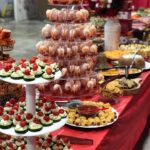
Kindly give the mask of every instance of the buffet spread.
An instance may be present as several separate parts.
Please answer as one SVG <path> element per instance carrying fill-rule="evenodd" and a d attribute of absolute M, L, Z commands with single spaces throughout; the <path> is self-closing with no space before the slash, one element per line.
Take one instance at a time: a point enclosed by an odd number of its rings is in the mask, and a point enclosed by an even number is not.
<path fill-rule="evenodd" d="M 99 148 L 99 144 L 95 142 L 96 138 L 93 134 L 97 131 L 105 137 L 108 130 L 112 130 L 108 126 L 115 126 L 120 119 L 120 115 L 127 106 L 130 101 L 125 96 L 137 95 L 142 90 L 143 72 L 150 70 L 150 48 L 149 44 L 144 43 L 121 43 L 118 49 L 110 50 L 99 53 L 100 50 L 97 42 L 94 42 L 97 36 L 103 37 L 103 30 L 96 31 L 104 25 L 105 19 L 99 18 L 98 22 L 94 18 L 90 19 L 90 14 L 88 10 L 84 8 L 85 4 L 79 0 L 48 0 L 49 5 L 54 8 L 46 10 L 46 15 L 50 23 L 45 25 L 41 30 L 42 40 L 37 43 L 35 47 L 39 54 L 28 59 L 24 58 L 17 61 L 4 52 L 13 50 L 15 42 L 11 37 L 11 31 L 0 27 L 0 46 L 1 50 L 0 55 L 0 85 L 1 89 L 0 94 L 0 132 L 4 134 L 0 136 L 0 149 L 15 150 L 78 150 L 80 145 L 82 149 L 87 148 L 82 145 L 90 145 L 89 150 L 94 150 Z M 145 23 L 147 28 L 149 28 L 149 20 L 138 16 L 140 14 L 134 14 L 132 18 Z M 93 141 L 85 136 L 86 130 L 93 137 Z M 127 103 L 123 103 L 123 99 L 127 99 Z M 119 104 L 123 106 L 118 108 Z M 100 131 L 101 128 L 104 132 Z M 79 137 L 80 133 L 83 134 Z M 149 10 L 144 10 L 148 12 Z"/>

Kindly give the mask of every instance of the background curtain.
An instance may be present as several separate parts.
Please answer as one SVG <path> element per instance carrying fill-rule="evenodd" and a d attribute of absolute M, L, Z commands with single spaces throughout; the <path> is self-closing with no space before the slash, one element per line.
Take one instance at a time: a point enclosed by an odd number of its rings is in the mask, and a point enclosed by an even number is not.
<path fill-rule="evenodd" d="M 136 10 L 141 7 L 148 8 L 150 8 L 150 0 L 133 0 L 134 5 Z"/>

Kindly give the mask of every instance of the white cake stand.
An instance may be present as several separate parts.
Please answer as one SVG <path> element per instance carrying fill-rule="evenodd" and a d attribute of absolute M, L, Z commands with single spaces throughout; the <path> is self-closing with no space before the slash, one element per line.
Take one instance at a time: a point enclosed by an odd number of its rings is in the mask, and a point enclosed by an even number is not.
<path fill-rule="evenodd" d="M 52 81 L 55 80 L 59 79 L 61 76 L 61 71 L 58 71 L 55 75 L 54 79 L 52 80 L 46 80 L 42 78 L 37 78 L 33 81 L 30 81 L 28 82 L 21 79 L 22 80 L 16 80 L 9 78 L 11 77 L 5 78 L 0 78 L 0 80 L 2 80 L 6 82 L 17 84 L 22 84 L 26 85 L 26 104 L 27 112 L 32 114 L 35 115 L 36 109 L 36 89 L 35 85 L 38 84 L 47 83 Z M 51 126 L 47 127 L 43 127 L 43 129 L 41 131 L 37 132 L 29 132 L 29 131 L 25 134 L 16 134 L 13 127 L 9 129 L 0 129 L 0 132 L 10 135 L 19 136 L 27 137 L 27 150 L 35 150 L 36 146 L 35 136 L 37 136 L 45 134 L 49 132 L 52 132 L 60 128 L 65 125 L 65 124 L 67 120 L 66 118 L 64 119 L 63 119 L 59 122 L 55 123 Z"/>

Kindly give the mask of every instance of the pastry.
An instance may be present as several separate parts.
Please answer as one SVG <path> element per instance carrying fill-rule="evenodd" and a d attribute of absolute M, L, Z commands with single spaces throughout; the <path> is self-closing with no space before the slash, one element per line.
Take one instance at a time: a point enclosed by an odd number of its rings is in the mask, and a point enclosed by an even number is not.
<path fill-rule="evenodd" d="M 67 16 L 67 21 L 74 21 L 75 19 L 75 15 L 76 17 L 75 12 L 74 10 L 69 10 Z"/>
<path fill-rule="evenodd" d="M 70 41 L 74 41 L 76 37 L 76 30 L 72 29 L 69 31 L 69 39 Z"/>
<path fill-rule="evenodd" d="M 93 25 L 90 26 L 90 31 L 92 36 L 96 36 L 97 31 L 95 26 Z"/>
<path fill-rule="evenodd" d="M 45 27 L 43 27 L 41 33 L 43 38 L 50 38 L 51 36 L 51 27 L 48 23 L 48 25 L 45 25 Z"/>
<path fill-rule="evenodd" d="M 75 21 L 78 22 L 82 21 L 83 20 L 83 16 L 84 14 L 80 11 L 76 11 L 75 16 Z"/>
<path fill-rule="evenodd" d="M 0 35 L 0 39 L 6 39 L 10 38 L 11 34 L 11 30 L 6 29 L 2 29 Z"/>
<path fill-rule="evenodd" d="M 98 49 L 97 45 L 93 44 L 94 45 L 91 45 L 90 49 L 90 53 L 94 55 L 96 55 L 98 53 Z"/>
<path fill-rule="evenodd" d="M 89 17 L 89 13 L 88 10 L 84 9 L 80 9 L 80 11 L 82 14 L 82 19 L 83 21 L 87 21 Z"/>
<path fill-rule="evenodd" d="M 58 40 L 59 38 L 59 30 L 55 27 L 53 27 L 51 31 L 51 36 L 54 40 Z"/>
<path fill-rule="evenodd" d="M 61 31 L 61 37 L 64 41 L 65 40 L 68 38 L 68 34 L 69 32 L 67 28 L 63 28 Z"/>

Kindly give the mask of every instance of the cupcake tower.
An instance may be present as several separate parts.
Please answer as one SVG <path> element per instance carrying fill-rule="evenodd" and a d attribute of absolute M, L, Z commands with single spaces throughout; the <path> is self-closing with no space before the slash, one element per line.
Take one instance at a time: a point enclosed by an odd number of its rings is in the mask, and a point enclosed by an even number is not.
<path fill-rule="evenodd" d="M 82 1 L 74 0 L 75 1 L 66 0 L 62 1 L 58 0 L 48 0 L 49 4 L 54 7 L 54 8 L 50 9 L 46 10 L 46 15 L 50 23 L 45 25 L 42 29 L 41 34 L 44 40 L 37 43 L 36 48 L 39 53 L 39 57 L 51 59 L 55 61 L 59 64 L 59 68 L 61 68 L 62 74 L 62 78 L 50 84 L 45 85 L 44 94 L 48 94 L 51 98 L 58 99 L 63 98 L 68 98 L 72 99 L 78 97 L 90 96 L 97 91 L 97 81 L 101 79 L 101 76 L 97 76 L 97 74 L 93 71 L 96 61 L 96 57 L 98 53 L 98 47 L 91 41 L 96 35 L 96 30 L 95 26 L 89 23 L 89 14 L 88 10 L 84 9 Z M 55 9 L 56 5 L 57 7 L 61 6 L 61 9 L 56 8 Z M 42 89 L 43 91 L 43 86 Z"/>

